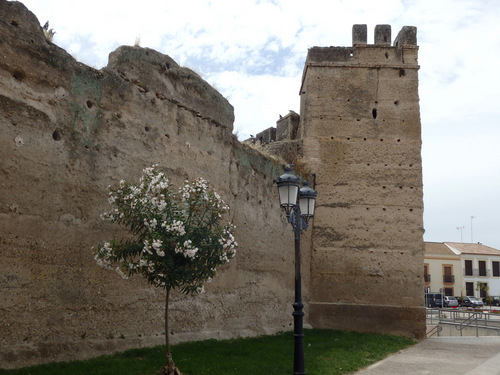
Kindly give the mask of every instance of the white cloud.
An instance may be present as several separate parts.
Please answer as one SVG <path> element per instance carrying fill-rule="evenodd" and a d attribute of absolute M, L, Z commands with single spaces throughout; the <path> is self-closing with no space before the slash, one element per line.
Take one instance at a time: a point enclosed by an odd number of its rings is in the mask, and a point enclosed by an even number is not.
<path fill-rule="evenodd" d="M 242 137 L 246 138 L 270 127 L 275 126 L 280 114 L 286 115 L 290 109 L 298 112 L 299 102 L 299 95 L 300 81 L 297 81 L 296 77 L 283 77 L 267 75 L 255 76 L 248 75 L 237 71 L 230 71 L 217 74 L 210 77 L 209 82 L 213 80 L 217 89 L 227 93 L 227 99 L 235 106 L 235 127 Z M 269 93 L 279 94 L 275 95 Z"/>

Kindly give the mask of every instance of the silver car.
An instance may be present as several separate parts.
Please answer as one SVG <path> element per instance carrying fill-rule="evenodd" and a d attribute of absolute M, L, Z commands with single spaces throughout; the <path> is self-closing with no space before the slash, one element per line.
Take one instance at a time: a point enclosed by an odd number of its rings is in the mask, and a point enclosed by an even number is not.
<path fill-rule="evenodd" d="M 448 296 L 444 296 L 444 300 L 443 303 L 445 307 L 457 307 L 459 306 L 458 299 L 457 301 L 456 297 Z"/>
<path fill-rule="evenodd" d="M 475 297 L 473 296 L 467 296 L 462 299 L 462 306 L 465 307 L 472 307 L 474 308 L 483 307 L 483 302 Z"/>

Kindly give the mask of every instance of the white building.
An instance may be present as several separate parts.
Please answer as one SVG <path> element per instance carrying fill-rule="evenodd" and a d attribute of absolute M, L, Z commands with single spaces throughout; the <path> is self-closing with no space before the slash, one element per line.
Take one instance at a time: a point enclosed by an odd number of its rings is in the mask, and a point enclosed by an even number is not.
<path fill-rule="evenodd" d="M 424 275 L 426 292 L 439 292 L 442 288 L 444 295 L 457 296 L 475 296 L 479 298 L 484 298 L 488 296 L 500 296 L 500 250 L 495 249 L 481 244 L 447 242 L 443 243 L 425 242 L 426 249 L 424 264 Z"/>

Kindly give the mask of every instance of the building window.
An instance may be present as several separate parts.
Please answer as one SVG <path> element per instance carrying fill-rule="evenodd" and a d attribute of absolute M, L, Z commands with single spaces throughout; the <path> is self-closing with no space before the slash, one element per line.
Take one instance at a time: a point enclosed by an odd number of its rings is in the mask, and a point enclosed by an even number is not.
<path fill-rule="evenodd" d="M 498 261 L 492 261 L 492 266 L 493 276 L 496 277 L 500 277 L 500 262 Z"/>
<path fill-rule="evenodd" d="M 444 288 L 444 295 L 447 296 L 452 296 L 454 295 L 453 290 L 453 288 Z"/>
<path fill-rule="evenodd" d="M 466 282 L 466 295 L 469 296 L 474 296 L 474 283 L 472 282 Z"/>
<path fill-rule="evenodd" d="M 479 276 L 487 276 L 486 265 L 486 261 L 478 261 L 479 269 Z"/>
<path fill-rule="evenodd" d="M 426 284 L 430 283 L 431 279 L 431 275 L 429 273 L 429 266 L 428 264 L 424 264 L 424 280 Z"/>
<path fill-rule="evenodd" d="M 454 276 L 452 270 L 452 265 L 443 265 L 443 284 L 453 284 L 454 282 Z"/>
<path fill-rule="evenodd" d="M 472 260 L 465 260 L 465 276 L 473 276 L 473 267 Z"/>

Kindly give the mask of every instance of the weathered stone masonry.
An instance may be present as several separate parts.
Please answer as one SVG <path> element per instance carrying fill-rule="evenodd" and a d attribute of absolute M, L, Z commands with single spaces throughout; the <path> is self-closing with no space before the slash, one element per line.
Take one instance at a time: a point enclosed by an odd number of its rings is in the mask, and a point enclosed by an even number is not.
<path fill-rule="evenodd" d="M 300 121 L 296 131 L 296 114 L 291 113 L 278 121 L 276 131 L 268 129 L 256 135 L 255 142 L 264 142 L 266 148 L 300 165 L 314 176 L 315 188 L 319 193 L 313 229 L 311 267 L 310 323 L 314 326 L 359 330 L 374 330 L 423 337 L 425 324 L 421 293 L 423 286 L 421 271 L 424 251 L 423 234 L 423 209 L 420 118 L 419 109 L 416 27 L 403 27 L 391 47 L 391 26 L 378 24 L 375 29 L 375 44 L 367 44 L 367 25 L 353 25 L 353 47 L 314 47 L 309 50 L 302 79 Z"/>
<path fill-rule="evenodd" d="M 38 19 L 20 3 L 0 1 L 0 369 L 43 362 L 87 357 L 126 348 L 162 343 L 163 295 L 137 277 L 126 281 L 94 264 L 92 246 L 121 232 L 99 220 L 99 215 L 107 206 L 106 186 L 121 179 L 136 180 L 143 168 L 157 162 L 175 184 L 199 176 L 208 179 L 232 209 L 230 219 L 237 225 L 238 255 L 206 288 L 207 293 L 193 299 L 175 295 L 172 310 L 172 341 L 254 335 L 291 328 L 293 293 L 293 235 L 279 208 L 273 180 L 282 173 L 281 167 L 232 136 L 233 110 L 229 102 L 195 73 L 176 64 L 170 57 L 146 48 L 122 47 L 110 54 L 108 66 L 98 71 L 79 63 L 63 50 L 45 40 Z M 385 332 L 423 337 L 425 321 L 420 299 L 423 257 L 420 134 L 415 28 L 405 28 L 392 48 L 386 25 L 375 35 L 385 41 L 367 46 L 362 27 L 354 27 L 352 48 L 310 49 L 301 88 L 301 115 L 292 112 L 281 119 L 275 137 L 287 138 L 287 142 L 274 142 L 272 147 L 283 152 L 286 160 L 299 159 L 319 193 L 317 215 L 302 240 L 303 296 L 306 303 L 306 320 L 314 326 Z"/>
<path fill-rule="evenodd" d="M 164 295 L 137 277 L 124 281 L 115 273 L 96 267 L 91 247 L 119 233 L 115 227 L 103 224 L 98 215 L 108 208 L 106 187 L 122 179 L 137 180 L 143 169 L 157 162 L 177 187 L 186 178 L 205 177 L 231 207 L 231 218 L 237 228 L 235 234 L 240 245 L 237 255 L 206 288 L 206 293 L 192 299 L 174 294 L 171 309 L 172 342 L 194 339 L 235 337 L 276 332 L 290 327 L 293 297 L 293 235 L 281 212 L 273 180 L 282 173 L 282 167 L 256 151 L 240 143 L 232 133 L 233 108 L 222 96 L 195 73 L 179 66 L 169 57 L 145 48 L 122 47 L 112 53 L 107 68 L 96 70 L 79 63 L 63 50 L 45 40 L 38 19 L 20 3 L 0 1 L 0 367 L 16 367 L 55 360 L 83 358 L 121 349 L 163 343 Z M 306 258 L 304 281 L 308 280 L 308 262 Z M 305 239 L 303 252 L 308 253 L 308 243 Z"/>
<path fill-rule="evenodd" d="M 423 288 L 422 268 L 424 248 L 420 113 L 419 108 L 416 27 L 403 27 L 391 47 L 391 29 L 389 25 L 378 25 L 375 29 L 375 45 L 366 44 L 366 25 L 354 25 L 353 30 L 353 48 L 311 48 L 308 53 L 301 90 L 302 135 L 304 140 L 304 157 L 315 177 L 316 189 L 322 198 L 318 205 L 313 234 L 313 249 L 311 263 L 311 325 L 346 329 L 381 330 L 421 337 L 425 331 L 424 311 L 421 306 L 421 292 Z"/>

